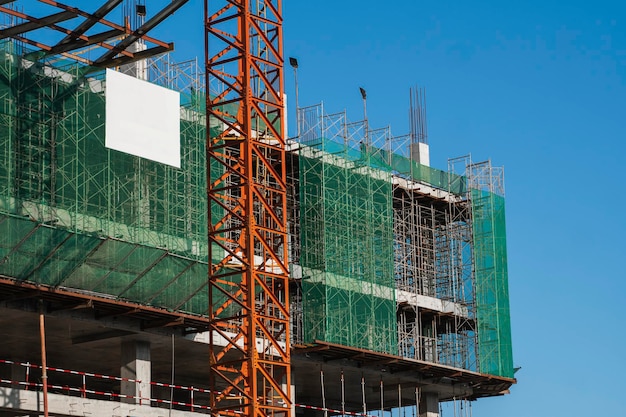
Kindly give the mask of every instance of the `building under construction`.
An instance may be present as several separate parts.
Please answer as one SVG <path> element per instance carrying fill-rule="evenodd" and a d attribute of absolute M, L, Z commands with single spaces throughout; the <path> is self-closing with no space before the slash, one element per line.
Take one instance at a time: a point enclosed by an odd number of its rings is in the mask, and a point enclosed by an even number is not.
<path fill-rule="evenodd" d="M 297 136 L 286 138 L 280 1 L 235 1 L 205 8 L 207 51 L 204 61 L 174 62 L 168 53 L 173 44 L 149 37 L 147 33 L 188 2 L 176 0 L 152 11 L 142 1 L 104 0 L 86 11 L 50 0 L 39 0 L 46 8 L 29 11 L 32 1 L 0 1 L 0 160 L 0 411 L 1 415 L 189 416 L 193 414 L 269 416 L 388 415 L 438 416 L 445 401 L 452 405 L 454 416 L 470 415 L 473 400 L 506 394 L 514 382 L 507 273 L 503 169 L 465 157 L 450 159 L 445 169 L 430 168 L 423 92 L 411 91 L 410 133 L 393 137 L 389 128 L 372 129 L 366 120 L 354 122 L 319 105 L 299 107 L 290 121 L 297 126 Z M 123 15 L 117 24 L 111 12 Z"/>

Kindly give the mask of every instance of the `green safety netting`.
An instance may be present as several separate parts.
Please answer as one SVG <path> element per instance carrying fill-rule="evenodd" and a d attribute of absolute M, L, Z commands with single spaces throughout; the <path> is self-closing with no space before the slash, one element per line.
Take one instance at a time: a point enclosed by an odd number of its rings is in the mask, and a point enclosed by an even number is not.
<path fill-rule="evenodd" d="M 480 369 L 483 373 L 513 378 L 513 367 L 509 301 L 504 197 L 488 191 L 472 189 L 471 194 L 473 222 L 474 254 L 476 281 L 476 300 Z"/>
<path fill-rule="evenodd" d="M 391 166 L 394 172 L 407 176 L 417 181 L 421 181 L 431 185 L 436 188 L 442 189 L 458 195 L 463 195 L 467 190 L 466 178 L 450 172 L 440 170 L 424 165 L 422 165 L 407 157 L 396 154 L 391 154 Z"/>
<path fill-rule="evenodd" d="M 2 249 L 5 257 L 0 274 L 48 285 L 68 287 L 132 301 L 202 314 L 207 311 L 206 277 L 207 273 L 207 219 L 204 99 L 181 97 L 181 169 L 176 168 L 109 149 L 104 146 L 105 130 L 105 102 L 103 73 L 75 64 L 45 66 L 20 58 L 15 42 L 3 42 L 0 57 L 0 161 L 0 213 L 3 217 Z M 223 170 L 213 166 L 211 177 L 216 178 Z M 221 213 L 214 209 L 213 216 L 218 219 Z"/>
<path fill-rule="evenodd" d="M 357 164 L 365 165 L 376 169 L 394 173 L 412 180 L 426 183 L 436 188 L 448 191 L 457 195 L 464 195 L 467 191 L 466 177 L 420 164 L 408 157 L 372 146 L 361 143 L 358 148 L 351 147 L 346 144 L 323 138 L 320 138 L 311 146 L 333 155 L 339 155 L 347 160 L 353 161 Z"/>
<path fill-rule="evenodd" d="M 75 289 L 95 295 L 124 300 L 203 315 L 207 310 L 207 264 L 193 259 L 181 257 L 165 250 L 97 236 L 83 234 L 51 226 L 13 215 L 0 215 L 0 274 L 20 280 L 56 287 Z"/>
<path fill-rule="evenodd" d="M 393 266 L 393 219 L 391 174 L 351 161 L 349 157 L 323 154 L 310 148 L 300 154 L 301 264 L 303 268 L 303 317 L 305 342 L 311 342 L 317 339 L 339 344 L 397 354 L 397 337 Z"/>
<path fill-rule="evenodd" d="M 64 227 L 163 248 L 199 259 L 206 259 L 206 188 L 204 140 L 205 130 L 203 116 L 188 107 L 181 122 L 182 169 L 178 169 L 109 149 L 104 147 L 105 111 L 104 84 L 95 78 L 81 77 L 81 66 L 69 66 L 55 73 L 34 64 L 26 68 L 24 62 L 7 53 L 0 63 L 0 153 L 6 163 L 0 167 L 0 195 L 4 208 L 16 214 L 24 214 L 42 221 L 53 221 Z"/>

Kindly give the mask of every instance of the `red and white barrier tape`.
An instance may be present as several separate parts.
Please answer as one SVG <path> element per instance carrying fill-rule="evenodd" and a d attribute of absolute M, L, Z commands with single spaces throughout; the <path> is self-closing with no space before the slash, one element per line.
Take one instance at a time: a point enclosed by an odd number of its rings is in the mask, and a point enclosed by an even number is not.
<path fill-rule="evenodd" d="M 83 394 L 88 394 L 106 396 L 113 398 L 140 399 L 140 401 L 153 402 L 163 404 L 169 404 L 186 407 L 193 409 L 210 410 L 208 406 L 182 402 L 142 397 L 88 389 L 56 385 L 48 385 L 48 388 L 71 392 L 77 392 Z M 103 379 L 137 383 L 141 383 L 141 381 L 132 379 L 87 372 L 76 371 L 53 367 L 47 367 L 48 370 L 69 374 Z M 300 404 L 294 404 L 294 407 L 323 411 L 351 416 L 362 417 L 380 417 L 362 412 L 353 412 Z M 155 382 L 150 382 L 151 385 L 167 388 L 171 388 L 204 393 L 210 393 L 210 390 L 202 388 Z M 29 387 L 42 387 L 42 384 L 32 382 L 12 381 L 13 380 L 0 379 L 0 383 L 16 385 L 23 385 Z M 27 367 L 41 369 L 41 366 L 29 363 L 6 360 L 0 359 L 0 363 L 21 365 Z M 236 414 L 243 414 L 243 412 L 235 411 Z"/>
<path fill-rule="evenodd" d="M 112 376 L 101 374 L 77 371 L 60 368 L 52 367 L 48 366 L 46 370 L 59 372 L 69 374 L 92 377 L 102 379 L 113 380 L 126 382 L 141 383 L 141 381 L 127 378 Z M 0 363 L 9 364 L 13 364 L 31 368 L 41 369 L 41 365 L 32 364 L 27 362 L 19 362 L 7 360 L 0 359 Z"/>

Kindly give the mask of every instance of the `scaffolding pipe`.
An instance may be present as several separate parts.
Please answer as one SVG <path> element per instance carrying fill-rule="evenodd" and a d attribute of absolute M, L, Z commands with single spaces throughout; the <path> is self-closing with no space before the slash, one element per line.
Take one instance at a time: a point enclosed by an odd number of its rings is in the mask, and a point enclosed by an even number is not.
<path fill-rule="evenodd" d="M 367 409 L 365 393 L 365 382 L 364 377 L 362 374 L 361 383 L 362 398 L 363 408 L 363 414 L 366 415 L 367 413 Z"/>
<path fill-rule="evenodd" d="M 384 415 L 384 390 L 382 377 L 381 376 L 380 383 L 380 416 L 383 417 Z"/>
<path fill-rule="evenodd" d="M 345 386 L 344 373 L 342 369 L 341 374 L 341 405 L 342 415 L 345 415 Z"/>
<path fill-rule="evenodd" d="M 415 389 L 416 408 L 416 415 L 419 417 L 419 413 L 420 395 L 420 391 L 418 386 L 416 386 Z"/>
<path fill-rule="evenodd" d="M 324 411 L 324 417 L 328 417 L 328 411 L 326 405 L 325 391 L 324 378 L 324 374 L 322 369 L 320 369 L 321 392 L 322 398 L 322 404 Z"/>
<path fill-rule="evenodd" d="M 174 389 L 175 367 L 175 342 L 174 333 L 171 336 L 171 367 L 170 394 L 170 398 L 169 411 L 168 416 L 171 417 L 172 413 L 172 409 L 174 401 L 173 402 L 174 393 Z"/>
<path fill-rule="evenodd" d="M 40 331 L 41 351 L 42 373 L 43 401 L 44 413 L 44 417 L 48 417 L 48 393 L 47 372 L 46 351 L 45 332 L 45 328 L 44 309 L 43 300 L 39 300 L 39 323 Z"/>

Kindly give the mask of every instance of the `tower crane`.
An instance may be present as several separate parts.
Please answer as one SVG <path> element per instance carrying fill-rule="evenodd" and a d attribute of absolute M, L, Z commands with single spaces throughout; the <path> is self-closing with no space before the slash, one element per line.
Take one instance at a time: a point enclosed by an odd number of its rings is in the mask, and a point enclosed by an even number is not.
<path fill-rule="evenodd" d="M 211 392 L 211 414 L 215 416 L 291 416 L 290 392 L 291 387 L 289 333 L 287 227 L 284 110 L 282 0 L 204 0 L 205 37 L 207 152 L 207 190 L 209 209 L 209 289 Z"/>

